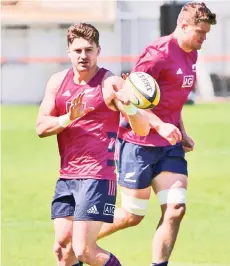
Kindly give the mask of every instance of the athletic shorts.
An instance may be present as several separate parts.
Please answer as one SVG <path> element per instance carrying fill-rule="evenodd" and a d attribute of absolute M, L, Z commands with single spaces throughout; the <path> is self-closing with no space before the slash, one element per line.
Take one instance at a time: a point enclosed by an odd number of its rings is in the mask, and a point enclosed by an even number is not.
<path fill-rule="evenodd" d="M 108 223 L 112 223 L 113 221 L 115 207 L 116 197 L 116 182 L 108 180 L 82 179 L 58 179 L 56 185 L 55 194 L 52 202 L 51 213 L 51 217 L 52 219 L 64 217 L 69 216 L 74 216 L 74 221 L 102 221 Z"/>
<path fill-rule="evenodd" d="M 181 144 L 177 144 L 173 146 L 159 147 L 152 147 L 139 145 L 127 142 L 118 138 L 117 149 L 118 147 L 118 157 L 117 166 L 118 178 L 118 182 L 121 186 L 132 189 L 143 189 L 151 186 L 153 178 L 162 172 L 165 171 L 186 175 L 188 175 L 187 168 L 187 162 L 185 159 L 185 154 Z"/>

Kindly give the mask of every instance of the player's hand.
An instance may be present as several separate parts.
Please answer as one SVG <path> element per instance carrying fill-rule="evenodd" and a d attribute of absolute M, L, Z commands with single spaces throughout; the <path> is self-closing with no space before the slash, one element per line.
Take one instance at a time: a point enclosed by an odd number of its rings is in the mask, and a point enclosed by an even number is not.
<path fill-rule="evenodd" d="M 83 99 L 84 93 L 80 93 L 82 94 L 78 94 L 76 97 L 72 99 L 71 104 L 69 110 L 69 116 L 70 120 L 74 120 L 81 117 L 86 114 L 94 110 L 94 107 L 85 107 L 85 105 L 82 101 Z"/>
<path fill-rule="evenodd" d="M 125 80 L 127 79 L 127 77 L 131 74 L 129 73 L 122 73 L 121 77 Z"/>
<path fill-rule="evenodd" d="M 182 142 L 182 146 L 185 152 L 188 152 L 193 151 L 194 147 L 194 143 L 195 144 L 192 138 L 188 136 L 185 134 L 183 134 L 181 144 Z"/>
<path fill-rule="evenodd" d="M 181 141 L 182 139 L 182 135 L 179 129 L 175 126 L 169 123 L 165 123 L 163 121 L 160 125 L 155 128 L 159 135 L 166 139 L 171 145 L 175 145 L 176 143 Z"/>
<path fill-rule="evenodd" d="M 113 84 L 112 86 L 114 91 L 114 98 L 120 101 L 125 105 L 131 104 L 130 103 L 130 101 L 127 91 L 123 88 L 122 87 L 119 91 L 118 89 L 116 85 L 117 84 Z"/>

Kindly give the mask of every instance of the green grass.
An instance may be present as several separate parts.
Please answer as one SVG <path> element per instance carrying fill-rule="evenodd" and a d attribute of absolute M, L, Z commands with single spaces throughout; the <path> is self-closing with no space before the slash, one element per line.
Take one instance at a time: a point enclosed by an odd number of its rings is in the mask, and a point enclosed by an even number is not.
<path fill-rule="evenodd" d="M 59 159 L 55 137 L 43 139 L 37 137 L 35 131 L 35 123 L 37 111 L 37 106 L 2 106 L 2 261 L 1 266 L 50 266 L 56 264 L 52 253 L 53 235 L 53 230 L 50 218 L 50 205 L 58 172 Z M 230 104 L 211 104 L 207 105 L 186 106 L 183 115 L 187 130 L 194 139 L 196 144 L 195 151 L 187 155 L 189 166 L 188 210 L 185 218 L 172 256 L 173 266 L 195 266 L 204 265 L 209 266 L 230 265 L 230 206 L 229 202 L 230 196 Z M 101 246 L 114 252 L 120 259 L 123 266 L 140 266 L 149 265 L 151 261 L 151 241 L 160 213 L 156 198 L 152 197 L 147 216 L 139 226 L 122 231 L 100 241 Z M 118 197 L 118 206 L 120 201 Z"/>

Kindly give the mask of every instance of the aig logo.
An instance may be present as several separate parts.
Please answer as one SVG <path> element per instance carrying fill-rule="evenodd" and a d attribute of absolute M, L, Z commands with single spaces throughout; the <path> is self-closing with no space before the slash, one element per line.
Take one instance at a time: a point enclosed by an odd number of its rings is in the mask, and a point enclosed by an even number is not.
<path fill-rule="evenodd" d="M 106 215 L 112 215 L 113 216 L 114 215 L 115 205 L 106 203 L 105 202 L 103 214 Z"/>
<path fill-rule="evenodd" d="M 183 88 L 188 87 L 192 87 L 193 86 L 194 76 L 192 75 L 186 75 L 188 76 L 184 76 L 182 87 Z"/>

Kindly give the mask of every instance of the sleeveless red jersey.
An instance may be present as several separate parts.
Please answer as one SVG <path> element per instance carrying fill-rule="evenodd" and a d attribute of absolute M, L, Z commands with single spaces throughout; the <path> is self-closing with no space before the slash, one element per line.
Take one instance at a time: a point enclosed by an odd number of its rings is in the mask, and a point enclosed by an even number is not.
<path fill-rule="evenodd" d="M 74 73 L 72 68 L 67 73 L 61 85 L 56 97 L 56 108 L 58 117 L 68 112 L 71 101 L 77 94 L 84 92 L 83 102 L 88 107 L 94 107 L 95 110 L 78 119 L 71 124 L 60 133 L 57 136 L 59 152 L 61 158 L 60 177 L 73 179 L 80 178 L 88 178 L 114 180 L 116 179 L 114 161 L 114 144 L 119 123 L 119 112 L 115 112 L 109 109 L 104 102 L 101 83 L 107 70 L 102 68 L 101 68 L 91 80 L 85 85 L 78 85 L 74 83 Z"/>
<path fill-rule="evenodd" d="M 196 71 L 197 51 L 194 51 L 187 53 L 181 49 L 173 35 L 162 37 L 157 40 L 147 47 L 143 53 L 139 58 L 133 71 L 140 71 L 148 73 L 155 78 L 158 83 L 160 88 L 161 96 L 158 106 L 151 110 L 155 114 L 163 121 L 178 126 L 182 108 L 186 102 L 189 94 L 194 89 L 196 78 Z M 118 136 L 129 142 L 149 146 L 167 146 L 171 144 L 158 134 L 155 129 L 151 129 L 149 135 L 145 137 L 141 137 L 135 134 L 123 117 L 121 123 Z"/>

